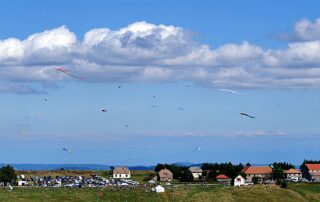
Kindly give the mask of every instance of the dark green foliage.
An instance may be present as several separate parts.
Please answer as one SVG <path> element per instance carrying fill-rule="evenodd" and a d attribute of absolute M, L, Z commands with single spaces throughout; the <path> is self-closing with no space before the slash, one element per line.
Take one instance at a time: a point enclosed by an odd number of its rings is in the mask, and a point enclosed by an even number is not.
<path fill-rule="evenodd" d="M 222 173 L 228 176 L 230 178 L 234 179 L 244 167 L 243 166 L 241 163 L 237 165 L 234 165 L 230 162 L 226 163 L 204 163 L 201 168 L 204 170 L 213 171 L 219 172 L 220 175 Z M 210 173 L 209 171 L 209 173 L 208 176 Z"/>
<path fill-rule="evenodd" d="M 247 176 L 247 174 L 243 172 L 240 172 L 239 175 L 241 175 L 245 180 Z"/>
<path fill-rule="evenodd" d="M 283 180 L 280 187 L 283 188 L 288 188 L 288 182 L 285 180 Z"/>
<path fill-rule="evenodd" d="M 210 170 L 208 173 L 207 179 L 209 179 L 216 180 L 216 176 L 218 175 L 216 171 L 217 170 Z"/>
<path fill-rule="evenodd" d="M 180 181 L 183 182 L 192 182 L 194 179 L 192 173 L 189 169 L 187 169 L 183 171 L 182 172 Z"/>
<path fill-rule="evenodd" d="M 272 173 L 273 171 L 272 176 L 274 180 L 280 179 L 283 179 L 284 178 L 283 171 L 283 170 L 279 165 L 279 163 L 274 162 L 272 165 L 270 165 L 272 168 Z M 280 164 L 280 165 L 284 165 L 282 164 Z"/>
<path fill-rule="evenodd" d="M 0 182 L 8 183 L 7 182 L 14 184 L 13 183 L 16 181 L 17 177 L 17 176 L 14 169 L 11 166 L 7 165 L 8 166 L 3 166 L 0 170 Z"/>
<path fill-rule="evenodd" d="M 253 177 L 252 180 L 253 184 L 258 184 L 259 178 L 260 177 Z"/>
<path fill-rule="evenodd" d="M 276 165 L 283 170 L 288 170 L 292 168 L 296 168 L 295 167 L 293 164 L 285 162 L 275 162 L 271 165 Z"/>

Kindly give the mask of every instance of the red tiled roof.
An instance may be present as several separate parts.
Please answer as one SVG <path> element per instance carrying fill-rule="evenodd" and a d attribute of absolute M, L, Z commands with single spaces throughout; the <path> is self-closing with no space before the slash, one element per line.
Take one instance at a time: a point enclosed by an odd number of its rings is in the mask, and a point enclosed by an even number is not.
<path fill-rule="evenodd" d="M 219 179 L 229 179 L 229 177 L 223 174 L 218 175 L 216 178 Z"/>
<path fill-rule="evenodd" d="M 320 164 L 306 164 L 307 168 L 310 170 L 320 170 Z"/>
<path fill-rule="evenodd" d="M 288 170 L 284 170 L 283 173 L 286 174 L 301 174 L 302 172 L 298 170 L 292 168 Z"/>
<path fill-rule="evenodd" d="M 247 174 L 271 174 L 272 172 L 272 168 L 268 166 L 248 166 L 246 167 L 241 171 Z"/>

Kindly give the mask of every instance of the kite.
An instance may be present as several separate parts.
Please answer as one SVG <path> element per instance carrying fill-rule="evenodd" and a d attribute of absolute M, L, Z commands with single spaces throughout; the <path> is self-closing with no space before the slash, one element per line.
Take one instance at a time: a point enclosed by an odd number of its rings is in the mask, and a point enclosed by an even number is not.
<path fill-rule="evenodd" d="M 118 88 L 121 88 L 123 86 L 119 85 Z"/>
<path fill-rule="evenodd" d="M 74 78 L 80 79 L 84 79 L 86 78 L 79 77 L 72 74 L 67 70 L 61 67 L 56 67 L 56 70 L 64 73 Z"/>
<path fill-rule="evenodd" d="M 71 150 L 64 147 L 62 150 L 66 152 L 72 153 L 72 151 Z"/>
<path fill-rule="evenodd" d="M 192 86 L 190 85 L 189 83 L 187 86 L 188 88 Z"/>
<path fill-rule="evenodd" d="M 107 109 L 105 108 L 101 108 L 102 113 L 103 112 L 107 112 Z"/>
<path fill-rule="evenodd" d="M 185 108 L 183 107 L 178 107 L 178 110 L 185 110 Z"/>
<path fill-rule="evenodd" d="M 129 125 L 126 125 L 124 126 L 129 127 Z"/>
<path fill-rule="evenodd" d="M 240 115 L 246 116 L 250 118 L 255 118 L 255 117 L 248 114 L 246 113 L 242 113 L 241 111 Z"/>
<path fill-rule="evenodd" d="M 153 95 L 153 98 L 156 98 L 156 95 Z"/>
<path fill-rule="evenodd" d="M 194 148 L 197 150 L 201 150 L 201 148 L 199 147 Z"/>
<path fill-rule="evenodd" d="M 233 94 L 239 95 L 243 94 L 238 91 L 233 90 L 229 89 L 220 89 L 220 91 Z"/>
<path fill-rule="evenodd" d="M 47 101 L 45 102 L 49 101 L 49 98 L 45 98 L 44 101 Z"/>

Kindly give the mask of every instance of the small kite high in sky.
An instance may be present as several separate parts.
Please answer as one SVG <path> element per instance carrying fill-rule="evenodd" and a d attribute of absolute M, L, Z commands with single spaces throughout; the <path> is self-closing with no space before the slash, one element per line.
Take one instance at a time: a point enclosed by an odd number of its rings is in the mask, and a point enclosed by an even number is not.
<path fill-rule="evenodd" d="M 64 151 L 70 153 L 71 153 L 73 152 L 69 149 L 64 147 L 64 148 L 61 149 Z"/>
<path fill-rule="evenodd" d="M 104 108 L 101 108 L 102 113 L 103 112 L 107 112 L 107 109 L 103 107 Z"/>
<path fill-rule="evenodd" d="M 45 102 L 49 101 L 49 98 L 45 98 L 44 101 L 47 101 Z"/>
<path fill-rule="evenodd" d="M 72 74 L 67 70 L 63 68 L 58 66 L 57 68 L 56 66 L 56 70 L 64 73 L 74 78 L 80 79 L 84 79 L 86 78 L 79 77 Z"/>
<path fill-rule="evenodd" d="M 229 89 L 220 89 L 220 91 L 233 94 L 239 95 L 243 94 L 238 91 L 233 90 Z"/>
<path fill-rule="evenodd" d="M 255 117 L 250 115 L 246 113 L 241 112 L 240 115 L 246 116 L 250 118 L 255 118 Z"/>
<path fill-rule="evenodd" d="M 199 147 L 194 148 L 199 151 L 200 150 L 202 149 Z"/>

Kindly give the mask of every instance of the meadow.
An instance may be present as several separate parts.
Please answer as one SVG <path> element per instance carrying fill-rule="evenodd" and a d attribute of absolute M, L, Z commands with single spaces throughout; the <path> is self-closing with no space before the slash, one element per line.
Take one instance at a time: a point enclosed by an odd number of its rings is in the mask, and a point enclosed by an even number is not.
<path fill-rule="evenodd" d="M 5 188 L 0 189 L 0 201 L 82 201 L 155 201 L 219 201 L 223 202 L 236 201 L 242 202 L 281 201 L 291 202 L 298 201 L 320 201 L 320 184 L 308 184 L 300 183 L 298 184 L 289 184 L 288 189 L 282 189 L 275 185 L 259 185 L 251 187 L 234 187 L 208 186 L 203 188 L 199 186 L 187 186 L 179 185 L 173 190 L 166 189 L 166 193 L 155 193 L 147 191 L 143 188 L 127 189 L 105 188 L 84 188 L 80 189 L 76 188 L 71 189 L 67 188 L 15 188 L 12 192 Z"/>

